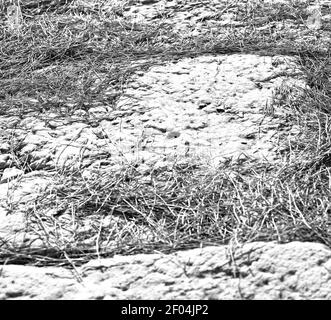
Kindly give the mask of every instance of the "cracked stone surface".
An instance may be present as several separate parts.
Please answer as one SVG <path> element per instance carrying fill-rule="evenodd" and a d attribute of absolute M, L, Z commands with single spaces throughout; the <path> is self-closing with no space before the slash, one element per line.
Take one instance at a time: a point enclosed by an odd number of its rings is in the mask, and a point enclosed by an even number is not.
<path fill-rule="evenodd" d="M 132 256 L 116 256 L 107 259 L 93 260 L 74 271 L 57 267 L 39 267 L 12 265 L 5 265 L 1 267 L 0 298 L 7 299 L 177 299 L 331 299 L 331 250 L 322 244 L 294 242 L 281 245 L 273 243 L 256 242 L 239 247 L 215 246 L 178 252 L 173 254 L 166 255 L 156 254 L 140 254 Z"/>

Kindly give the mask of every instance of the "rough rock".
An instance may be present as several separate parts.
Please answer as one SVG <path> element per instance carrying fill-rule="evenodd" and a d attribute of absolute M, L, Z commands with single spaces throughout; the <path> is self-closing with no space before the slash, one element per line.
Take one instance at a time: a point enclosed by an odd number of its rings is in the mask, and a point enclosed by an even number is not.
<path fill-rule="evenodd" d="M 31 266 L 5 265 L 1 267 L 0 298 L 5 299 L 142 299 L 278 299 L 331 299 L 331 250 L 322 244 L 294 242 L 286 244 L 265 243 L 257 242 L 238 247 L 224 246 L 215 246 L 178 252 L 169 255 L 153 254 L 140 254 L 132 256 L 116 256 L 107 259 L 93 260 L 80 267 L 71 270 L 58 267 L 44 267 L 40 268 Z"/>
<path fill-rule="evenodd" d="M 252 55 L 234 54 L 235 55 L 207 56 L 195 58 L 188 58 L 161 66 L 152 67 L 147 73 L 133 75 L 122 97 L 118 100 L 116 113 L 102 106 L 90 108 L 89 113 L 92 118 L 98 120 L 96 125 L 79 122 L 69 124 L 48 122 L 48 127 L 41 121 L 23 119 L 18 126 L 27 131 L 22 140 L 21 156 L 35 170 L 76 166 L 80 166 L 99 154 L 110 153 L 114 164 L 123 162 L 123 153 L 127 161 L 140 162 L 156 161 L 160 158 L 178 156 L 190 157 L 194 156 L 203 157 L 214 166 L 229 158 L 236 158 L 244 153 L 248 158 L 274 160 L 277 149 L 277 142 L 282 133 L 286 134 L 292 128 L 281 119 L 281 109 L 277 108 L 279 88 L 295 91 L 305 86 L 305 82 L 300 77 L 300 72 L 290 57 L 272 57 Z M 266 115 L 266 110 L 269 106 L 273 111 Z M 32 131 L 31 123 L 35 124 Z"/>
<path fill-rule="evenodd" d="M 19 177 L 23 175 L 24 173 L 23 171 L 15 167 L 11 167 L 13 168 L 7 168 L 4 170 L 1 178 L 0 183 L 5 183 L 9 181 Z"/>
<path fill-rule="evenodd" d="M 5 244 L 10 245 L 20 245 L 34 242 L 33 246 L 38 245 L 35 241 L 35 236 L 30 235 L 27 231 L 28 221 L 26 214 L 27 210 L 32 207 L 35 200 L 41 192 L 43 192 L 52 179 L 47 172 L 33 172 L 23 175 L 21 171 L 20 172 L 14 171 L 19 174 L 20 174 L 19 179 L 10 180 L 5 183 L 2 183 L 0 189 L 0 237 L 3 242 L 0 247 L 4 248 Z"/>

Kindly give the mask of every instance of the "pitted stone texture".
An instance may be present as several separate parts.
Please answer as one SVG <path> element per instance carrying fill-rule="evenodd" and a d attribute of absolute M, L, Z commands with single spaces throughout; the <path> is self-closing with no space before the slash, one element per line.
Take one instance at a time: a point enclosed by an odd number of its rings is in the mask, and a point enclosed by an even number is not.
<path fill-rule="evenodd" d="M 244 26 L 244 23 L 241 21 L 243 13 L 247 14 L 267 6 L 285 5 L 289 9 L 293 8 L 293 4 L 286 0 L 252 0 L 248 2 L 236 1 L 230 2 L 227 0 L 204 0 L 200 1 L 182 0 L 161 0 L 157 1 L 151 1 L 147 3 L 140 2 L 132 4 L 131 6 L 127 5 L 125 8 L 124 17 L 131 18 L 133 22 L 143 23 L 153 21 L 160 18 L 164 22 L 175 24 L 179 31 L 195 25 L 197 31 L 201 30 L 210 22 L 219 26 Z M 313 6 L 318 8 L 327 9 L 331 7 L 331 2 L 327 0 L 318 0 L 314 1 L 308 0 L 299 0 L 294 3 L 299 4 L 306 5 L 308 14 Z"/>
<path fill-rule="evenodd" d="M 46 172 L 38 171 L 40 172 L 34 172 L 20 176 L 5 183 L 0 184 L 0 237 L 2 249 L 10 245 L 19 246 L 26 245 L 30 247 L 38 247 L 43 244 L 38 240 L 35 232 L 29 233 L 28 228 L 28 220 L 26 216 L 27 210 L 34 207 L 36 198 L 40 195 L 52 181 L 51 176 Z"/>
<path fill-rule="evenodd" d="M 220 42 L 225 39 L 233 37 L 233 27 L 237 30 L 240 35 L 240 30 L 246 34 L 247 22 L 255 25 L 255 31 L 260 32 L 262 34 L 270 32 L 270 28 L 283 37 L 284 33 L 288 33 L 297 44 L 315 41 L 317 46 L 326 51 L 329 45 L 330 34 L 328 26 L 330 19 L 330 14 L 331 2 L 326 0 L 318 0 L 314 1 L 306 0 L 299 0 L 294 2 L 285 0 L 260 0 L 244 1 L 210 0 L 195 1 L 187 0 L 175 0 L 171 1 L 161 0 L 152 3 L 144 4 L 135 3 L 125 9 L 124 15 L 124 19 L 128 19 L 135 23 L 141 24 L 152 23 L 164 23 L 170 25 L 177 36 L 187 39 L 194 37 L 199 37 L 203 40 L 203 36 L 213 34 Z M 311 17 L 309 12 L 310 8 L 317 6 L 321 14 L 318 28 L 311 26 Z M 287 13 L 296 11 L 300 6 L 304 9 L 299 14 L 300 24 L 293 20 L 295 16 L 290 17 Z M 279 10 L 282 6 L 281 12 L 285 12 L 285 16 L 275 20 L 269 21 L 264 13 L 279 16 Z M 325 25 L 323 32 L 319 34 L 317 38 L 311 31 L 322 30 Z M 282 40 L 278 40 L 278 45 L 282 45 Z M 286 36 L 284 39 L 286 44 Z"/>
<path fill-rule="evenodd" d="M 21 120 L 14 118 L 15 129 L 8 127 L 8 117 L 2 117 L 0 122 L 5 129 L 20 141 L 19 160 L 33 170 L 41 170 L 68 167 L 79 168 L 88 166 L 98 158 L 109 161 L 114 165 L 133 162 L 138 163 L 144 162 L 150 165 L 160 160 L 176 157 L 188 159 L 199 158 L 213 166 L 228 159 L 245 159 L 274 161 L 277 157 L 277 141 L 284 135 L 288 136 L 291 126 L 286 124 L 282 118 L 282 108 L 278 107 L 283 97 L 295 99 L 300 90 L 305 89 L 305 82 L 300 79 L 300 73 L 292 58 L 288 57 L 235 54 L 234 55 L 206 56 L 185 59 L 153 67 L 145 73 L 140 71 L 132 77 L 123 94 L 119 99 L 114 110 L 108 107 L 90 107 L 88 119 L 58 119 L 51 114 L 47 114 L 48 121 L 36 119 L 32 117 Z M 11 162 L 7 158 L 1 162 L 3 168 L 10 166 Z"/>
<path fill-rule="evenodd" d="M 322 244 L 294 242 L 286 244 L 264 243 L 257 242 L 244 245 L 236 248 L 223 246 L 183 251 L 167 255 L 155 254 L 148 255 L 142 254 L 131 256 L 117 256 L 107 259 L 94 260 L 76 269 L 78 274 L 62 268 L 45 267 L 41 268 L 29 266 L 5 265 L 1 268 L 0 297 L 4 299 L 164 299 L 331 299 L 331 250 Z"/>
<path fill-rule="evenodd" d="M 151 159 L 174 155 L 188 158 L 196 156 L 204 158 L 216 165 L 228 158 L 237 158 L 243 155 L 248 158 L 273 160 L 276 156 L 275 149 L 277 140 L 284 131 L 284 121 L 280 118 L 282 110 L 276 107 L 280 89 L 296 91 L 305 87 L 304 81 L 300 79 L 300 74 L 290 58 L 270 57 L 237 54 L 226 56 L 207 56 L 195 58 L 187 58 L 175 63 L 151 68 L 147 73 L 134 77 L 116 106 L 123 111 L 128 110 L 136 112 L 122 121 L 106 121 L 100 124 L 113 144 L 108 146 L 114 156 L 119 150 L 123 153 L 143 160 L 147 163 Z M 282 126 L 282 132 L 277 129 Z M 295 82 L 288 81 L 296 78 Z"/>

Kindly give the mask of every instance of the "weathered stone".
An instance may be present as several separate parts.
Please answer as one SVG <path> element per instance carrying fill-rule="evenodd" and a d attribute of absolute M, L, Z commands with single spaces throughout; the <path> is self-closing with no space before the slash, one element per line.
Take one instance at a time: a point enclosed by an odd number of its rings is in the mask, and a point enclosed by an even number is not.
<path fill-rule="evenodd" d="M 21 150 L 22 154 L 29 154 L 37 149 L 38 147 L 37 145 L 32 143 L 28 143 L 28 144 L 24 146 Z"/>
<path fill-rule="evenodd" d="M 0 182 L 1 183 L 5 183 L 9 181 L 17 178 L 23 175 L 24 173 L 24 171 L 19 169 L 15 167 L 11 167 L 13 168 L 6 168 L 3 172 Z"/>
<path fill-rule="evenodd" d="M 24 140 L 24 144 L 27 145 L 43 145 L 50 142 L 52 139 L 53 138 L 44 131 L 39 131 L 34 134 L 32 133 L 27 134 Z"/>
<path fill-rule="evenodd" d="M 85 110 L 79 109 L 75 111 L 74 114 L 75 116 L 82 117 L 86 116 L 87 112 Z"/>
<path fill-rule="evenodd" d="M 88 113 L 95 117 L 99 117 L 103 116 L 108 113 L 107 109 L 104 107 L 98 106 L 100 107 L 94 107 L 89 109 Z"/>
<path fill-rule="evenodd" d="M 322 16 L 321 9 L 320 5 L 314 5 L 316 6 L 311 6 L 307 8 L 307 11 L 309 15 L 306 22 L 308 28 L 313 30 L 317 30 L 321 29 L 322 25 Z"/>
<path fill-rule="evenodd" d="M 9 143 L 3 142 L 5 143 L 0 143 L 0 152 L 2 153 L 6 153 L 10 151 L 11 147 Z"/>
<path fill-rule="evenodd" d="M 63 268 L 7 265 L 2 266 L 2 274 L 0 288 L 0 299 L 77 299 L 81 298 L 88 299 L 203 299 L 265 299 L 269 300 L 294 299 L 331 299 L 331 282 L 330 278 L 331 252 L 327 247 L 320 244 L 293 242 L 288 244 L 263 243 L 258 242 L 236 247 L 223 246 L 189 250 L 167 255 L 155 254 L 146 255 L 142 254 L 131 256 L 117 256 L 107 259 L 93 260 L 76 269 L 76 274 Z"/>

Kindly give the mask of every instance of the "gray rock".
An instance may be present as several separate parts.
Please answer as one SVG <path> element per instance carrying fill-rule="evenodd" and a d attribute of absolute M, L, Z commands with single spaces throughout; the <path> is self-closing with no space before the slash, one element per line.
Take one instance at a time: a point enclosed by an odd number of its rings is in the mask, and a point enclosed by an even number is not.
<path fill-rule="evenodd" d="M 6 153 L 10 151 L 11 147 L 9 143 L 3 142 L 5 143 L 0 143 L 0 152 L 2 153 Z"/>
<path fill-rule="evenodd" d="M 293 299 L 331 299 L 331 250 L 322 244 L 294 242 L 286 244 L 256 242 L 237 247 L 225 246 L 216 246 L 177 252 L 169 255 L 155 254 L 140 254 L 132 256 L 116 256 L 112 258 L 93 260 L 76 269 L 76 275 L 69 270 L 62 268 L 47 267 L 41 268 L 30 266 L 6 265 L 2 266 L 0 289 L 0 298 L 5 299 L 204 299 L 268 299 L 272 300 Z"/>
<path fill-rule="evenodd" d="M 75 117 L 76 116 L 79 117 L 83 117 L 87 115 L 87 112 L 85 110 L 79 109 L 77 110 L 73 113 Z"/>
<path fill-rule="evenodd" d="M 21 170 L 16 168 L 17 167 L 14 167 L 10 168 L 6 168 L 3 173 L 1 178 L 0 183 L 5 183 L 9 181 L 17 178 L 23 175 L 24 173 L 25 172 Z"/>
<path fill-rule="evenodd" d="M 89 109 L 89 114 L 94 116 L 95 117 L 100 117 L 105 116 L 108 112 L 106 108 L 104 107 L 100 106 L 98 107 L 94 107 Z"/>
<path fill-rule="evenodd" d="M 26 145 L 21 149 L 21 152 L 24 154 L 29 154 L 37 149 L 37 145 L 32 143 L 30 143 Z"/>

